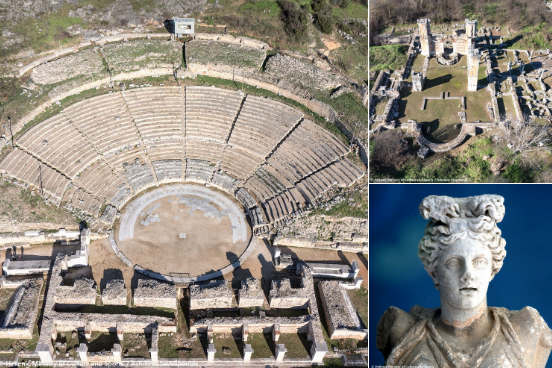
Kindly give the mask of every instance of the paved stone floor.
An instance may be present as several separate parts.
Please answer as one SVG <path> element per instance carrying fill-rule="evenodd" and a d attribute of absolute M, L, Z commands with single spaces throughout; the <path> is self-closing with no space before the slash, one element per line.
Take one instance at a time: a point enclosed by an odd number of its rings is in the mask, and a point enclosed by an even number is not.
<path fill-rule="evenodd" d="M 119 229 L 116 233 L 117 244 L 121 252 L 133 262 L 144 268 L 166 275 L 173 273 L 188 273 L 195 276 L 223 268 L 238 259 L 246 249 L 250 238 L 251 232 L 241 208 L 221 192 L 194 185 L 170 185 L 149 192 L 132 201 L 122 213 Z"/>

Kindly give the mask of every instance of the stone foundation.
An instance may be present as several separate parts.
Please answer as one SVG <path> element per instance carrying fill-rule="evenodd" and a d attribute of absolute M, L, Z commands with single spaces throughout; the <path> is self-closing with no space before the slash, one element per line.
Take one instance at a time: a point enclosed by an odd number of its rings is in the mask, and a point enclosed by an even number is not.
<path fill-rule="evenodd" d="M 71 308 L 83 305 L 95 305 L 97 293 L 95 285 L 93 280 L 84 278 L 75 279 L 73 286 L 58 286 L 55 298 L 56 309 L 65 308 Z"/>
<path fill-rule="evenodd" d="M 126 305 L 127 301 L 127 289 L 126 291 L 124 280 L 112 280 L 107 283 L 106 287 L 102 293 L 102 303 L 105 305 Z"/>
<path fill-rule="evenodd" d="M 159 307 L 164 308 L 177 309 L 176 286 L 154 280 L 144 280 L 142 279 L 138 281 L 138 286 L 134 292 L 134 305 L 144 307 Z"/>
<path fill-rule="evenodd" d="M 232 290 L 228 286 L 228 281 L 224 280 L 220 280 L 218 281 L 212 281 L 204 285 L 192 285 L 190 288 L 190 310 L 222 308 L 231 308 L 233 296 Z"/>
<path fill-rule="evenodd" d="M 362 340 L 367 337 L 367 332 L 361 329 L 361 324 L 356 311 L 351 302 L 347 293 L 337 281 L 321 281 L 318 286 L 323 307 L 329 331 L 330 339 L 344 339 L 348 338 Z"/>
<path fill-rule="evenodd" d="M 253 307 L 262 307 L 265 299 L 264 293 L 260 285 L 259 280 L 253 278 L 249 278 L 246 280 L 241 282 L 241 289 L 239 290 L 238 301 L 240 308 Z"/>

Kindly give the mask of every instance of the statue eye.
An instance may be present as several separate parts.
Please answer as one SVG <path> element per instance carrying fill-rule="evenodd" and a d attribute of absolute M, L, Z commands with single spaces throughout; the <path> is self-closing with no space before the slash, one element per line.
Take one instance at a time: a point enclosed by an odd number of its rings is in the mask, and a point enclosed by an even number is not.
<path fill-rule="evenodd" d="M 452 258 L 454 259 L 451 259 L 446 262 L 446 266 L 451 269 L 456 269 L 461 267 L 461 265 L 462 265 L 460 260 L 456 259 Z"/>
<path fill-rule="evenodd" d="M 484 258 L 478 258 L 473 261 L 474 266 L 483 266 L 487 265 L 487 260 Z"/>

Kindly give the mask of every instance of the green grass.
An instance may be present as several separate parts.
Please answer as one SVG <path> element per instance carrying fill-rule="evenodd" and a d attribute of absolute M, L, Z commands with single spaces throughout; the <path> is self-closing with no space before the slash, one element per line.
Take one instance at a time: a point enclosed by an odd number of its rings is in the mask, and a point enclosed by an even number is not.
<path fill-rule="evenodd" d="M 148 68 L 171 67 L 174 65 L 176 67 L 180 66 L 182 62 L 182 44 L 178 42 L 150 39 L 152 40 L 134 40 L 129 42 L 109 44 L 102 47 L 101 50 L 109 66 L 116 74 L 119 73 L 137 70 L 143 67 Z"/>
<path fill-rule="evenodd" d="M 6 308 L 10 299 L 14 293 L 16 289 L 14 288 L 1 288 L 0 291 L 0 311 L 4 312 Z"/>
<path fill-rule="evenodd" d="M 214 334 L 214 342 L 216 349 L 215 358 L 224 359 L 236 359 L 242 357 L 242 352 L 244 344 L 241 339 L 236 340 L 231 336 L 233 335 L 227 336 L 228 335 Z M 223 347 L 230 349 L 230 354 L 223 354 Z"/>
<path fill-rule="evenodd" d="M 79 345 L 79 337 L 78 333 L 73 339 L 71 332 L 57 332 L 56 342 L 66 343 L 66 348 L 59 347 L 60 353 L 60 357 L 64 359 L 69 358 L 64 355 L 68 352 L 70 357 L 77 358 L 77 354 L 76 350 L 78 349 Z"/>
<path fill-rule="evenodd" d="M 402 174 L 405 181 L 416 180 L 425 180 L 430 181 L 435 178 L 452 180 L 457 179 L 462 179 L 468 182 L 482 182 L 487 180 L 491 175 L 489 160 L 483 160 L 483 156 L 495 156 L 500 150 L 496 145 L 492 144 L 489 138 L 481 138 L 468 141 L 468 148 L 458 156 L 445 156 L 441 155 L 436 157 L 423 160 L 419 158 L 413 163 L 404 168 Z"/>
<path fill-rule="evenodd" d="M 279 8 L 276 1 L 261 1 L 255 2 L 251 1 L 247 1 L 239 6 L 239 10 L 249 14 L 253 14 L 271 17 L 277 17 L 279 14 Z"/>
<path fill-rule="evenodd" d="M 66 7 L 59 12 L 41 16 L 37 18 L 24 18 L 17 23 L 13 29 L 15 33 L 24 39 L 23 46 L 32 48 L 37 53 L 57 47 L 69 44 L 72 38 L 66 32 L 66 28 L 72 25 L 79 24 L 83 24 L 82 18 L 68 17 Z"/>
<path fill-rule="evenodd" d="M 368 65 L 367 61 L 368 57 L 367 52 L 368 50 L 365 46 L 366 38 L 364 42 L 360 42 L 354 45 L 347 43 L 342 44 L 342 46 L 337 49 L 331 51 L 331 57 L 332 61 L 345 73 L 358 82 L 366 81 L 368 73 Z"/>
<path fill-rule="evenodd" d="M 506 43 L 508 49 L 522 49 L 531 50 L 551 48 L 551 44 L 546 39 L 545 34 L 550 34 L 552 29 L 542 29 L 547 26 L 543 22 L 534 26 L 528 26 L 517 32 L 513 32 L 510 37 L 504 39 L 504 43 Z"/>
<path fill-rule="evenodd" d="M 128 353 L 127 357 L 137 357 L 150 358 L 150 354 L 148 349 L 148 345 L 146 340 L 146 336 L 142 333 L 135 333 L 131 334 L 126 332 L 123 337 L 122 346 L 121 346 L 123 350 L 128 349 Z"/>
<path fill-rule="evenodd" d="M 260 68 L 265 58 L 265 51 L 234 44 L 215 41 L 203 40 L 196 40 L 186 45 L 186 63 L 213 64 L 221 64 L 229 66 Z"/>
<path fill-rule="evenodd" d="M 182 359 L 199 358 L 206 358 L 205 352 L 199 337 L 194 338 L 190 348 L 186 348 L 181 346 L 177 343 L 178 338 L 182 336 L 181 334 L 173 334 L 170 336 L 165 333 L 160 333 L 158 344 L 159 348 L 159 358 L 178 358 Z"/>
<path fill-rule="evenodd" d="M 244 344 L 251 344 L 251 346 L 254 351 L 252 355 L 252 359 L 265 358 L 269 358 L 274 356 L 275 343 L 272 340 L 272 334 L 254 333 L 249 335 L 248 340 Z M 288 354 L 285 355 L 288 357 Z"/>
<path fill-rule="evenodd" d="M 110 351 L 113 347 L 113 345 L 119 343 L 119 341 L 116 333 L 109 333 L 97 332 L 95 331 L 91 333 L 91 338 L 87 342 L 88 352 L 100 352 L 103 350 Z"/>
<path fill-rule="evenodd" d="M 370 71 L 375 71 L 388 69 L 393 70 L 397 70 L 406 65 L 407 57 L 406 55 L 407 47 L 403 45 L 390 45 L 386 46 L 371 46 L 369 49 L 369 59 Z"/>
<path fill-rule="evenodd" d="M 324 367 L 332 368 L 337 367 L 342 367 L 344 366 L 343 361 L 341 358 L 326 358 L 322 361 L 324 362 Z"/>
<path fill-rule="evenodd" d="M 516 114 L 513 99 L 512 101 L 512 96 L 506 96 L 502 97 L 497 97 L 497 102 L 500 115 L 501 116 L 505 116 L 511 118 L 515 118 Z"/>
<path fill-rule="evenodd" d="M 381 115 L 384 113 L 385 109 L 386 106 L 389 101 L 389 98 L 385 97 L 386 98 L 377 98 L 373 101 L 376 103 L 375 114 L 376 116 Z"/>
<path fill-rule="evenodd" d="M 334 17 L 339 19 L 348 18 L 355 18 L 366 19 L 368 16 L 368 11 L 367 7 L 357 3 L 350 2 L 348 6 L 344 9 L 339 7 L 332 7 L 332 13 Z"/>
<path fill-rule="evenodd" d="M 328 210 L 322 208 L 318 208 L 312 212 L 315 214 L 322 214 L 330 216 L 344 217 L 348 217 L 365 218 L 367 215 L 368 207 L 368 203 L 366 194 L 362 191 L 352 191 L 346 193 L 342 202 L 334 206 Z"/>
<path fill-rule="evenodd" d="M 284 344 L 287 350 L 286 358 L 293 359 L 304 359 L 309 356 L 309 352 L 305 345 L 310 346 L 305 334 L 281 334 L 279 339 L 278 344 Z"/>
<path fill-rule="evenodd" d="M 467 74 L 465 57 L 461 59 L 454 67 L 441 67 L 435 59 L 431 59 L 423 92 L 413 92 L 411 88 L 403 88 L 401 98 L 399 102 L 399 121 L 403 122 L 413 119 L 432 127 L 432 133 L 426 136 L 431 141 L 437 143 L 447 142 L 453 139 L 459 134 L 459 130 L 454 129 L 454 125 L 461 123 L 458 114 L 461 110 L 459 100 L 428 100 L 426 110 L 421 110 L 423 97 L 439 97 L 441 92 L 450 92 L 450 97 L 462 96 L 466 97 L 466 117 L 468 122 L 479 121 L 489 121 L 490 118 L 485 105 L 490 101 L 490 94 L 484 89 L 480 89 L 476 92 L 467 92 Z M 416 57 L 415 65 L 420 58 Z"/>
<path fill-rule="evenodd" d="M 313 96 L 320 101 L 325 103 L 332 107 L 336 112 L 340 113 L 339 119 L 347 128 L 357 136 L 361 136 L 367 132 L 365 128 L 368 120 L 368 110 L 363 104 L 360 98 L 355 93 L 345 93 L 336 98 L 331 98 L 328 93 L 321 92 L 313 93 Z M 323 126 L 335 135 L 341 138 L 342 142 L 347 145 L 349 144 L 349 140 L 344 135 L 336 126 L 323 120 L 315 122 Z"/>

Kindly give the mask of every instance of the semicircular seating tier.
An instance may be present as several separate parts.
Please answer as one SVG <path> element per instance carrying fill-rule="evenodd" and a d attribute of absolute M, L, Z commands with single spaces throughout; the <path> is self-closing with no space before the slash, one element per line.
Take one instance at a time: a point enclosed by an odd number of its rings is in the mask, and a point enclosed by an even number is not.
<path fill-rule="evenodd" d="M 0 163 L 0 173 L 39 189 L 49 201 L 67 208 L 87 219 L 92 227 L 100 231 L 110 228 L 117 212 L 134 195 L 147 188 L 170 182 L 196 182 L 215 186 L 231 194 L 243 205 L 256 234 L 267 232 L 273 226 L 279 226 L 306 208 L 317 204 L 320 196 L 334 186 L 347 187 L 363 176 L 365 171 L 355 166 L 345 157 L 350 151 L 338 138 L 304 117 L 302 112 L 277 101 L 213 87 L 148 87 L 106 94 L 76 103 L 64 109 L 58 114 L 32 127 L 16 140 L 16 147 Z"/>

